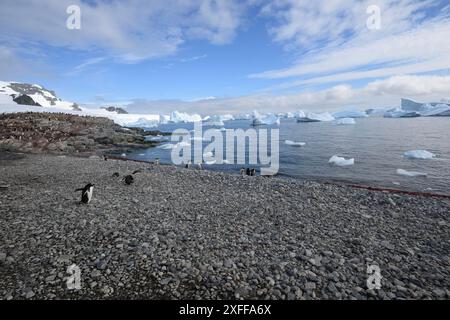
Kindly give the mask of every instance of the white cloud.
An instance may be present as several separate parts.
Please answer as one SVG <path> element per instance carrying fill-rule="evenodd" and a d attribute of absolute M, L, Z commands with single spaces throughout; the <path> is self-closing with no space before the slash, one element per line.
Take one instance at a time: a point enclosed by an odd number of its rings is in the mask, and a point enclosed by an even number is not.
<path fill-rule="evenodd" d="M 102 50 L 107 54 L 125 62 L 132 62 L 164 56 L 175 53 L 180 45 L 189 39 L 202 39 L 218 45 L 227 43 L 231 41 L 240 25 L 245 6 L 234 0 L 154 0 L 150 2 L 144 0 L 110 1 L 97 0 L 94 6 L 78 0 L 41 1 L 37 0 L 3 0 L 0 12 L 0 29 L 7 31 L 8 37 L 52 45 L 85 50 Z M 77 5 L 81 7 L 81 30 L 70 30 L 66 28 L 66 20 L 69 16 L 65 9 L 70 5 Z"/>
<path fill-rule="evenodd" d="M 354 88 L 348 85 L 340 85 L 327 89 L 315 92 L 304 92 L 295 94 L 283 95 L 257 94 L 241 97 L 193 101 L 136 101 L 127 108 L 132 112 L 139 112 L 143 113 L 154 112 L 162 113 L 177 110 L 188 112 L 197 112 L 205 115 L 213 113 L 224 114 L 231 113 L 235 114 L 248 113 L 255 109 L 265 112 L 286 112 L 302 109 L 316 111 L 330 111 L 354 107 L 362 109 L 374 107 L 399 106 L 401 98 L 411 98 L 424 102 L 441 101 L 443 97 L 450 97 L 450 76 L 397 76 L 382 80 L 378 80 L 368 83 L 364 88 Z"/>
<path fill-rule="evenodd" d="M 343 0 L 323 1 L 292 1 L 278 0 L 264 9 L 265 14 L 273 14 L 278 18 L 279 24 L 271 29 L 275 41 L 285 43 L 299 52 L 301 46 L 306 53 L 290 67 L 278 70 L 271 70 L 251 75 L 252 78 L 276 79 L 298 77 L 302 79 L 281 84 L 276 88 L 286 88 L 310 84 L 318 84 L 374 78 L 380 78 L 402 74 L 422 73 L 450 69 L 450 42 L 446 39 L 450 37 L 450 20 L 444 11 L 436 17 L 425 17 L 425 11 L 437 3 L 433 1 L 401 0 L 366 1 L 352 2 Z M 366 10 L 368 4 L 378 4 L 382 9 L 382 29 L 378 31 L 369 30 L 365 25 L 367 17 Z"/>

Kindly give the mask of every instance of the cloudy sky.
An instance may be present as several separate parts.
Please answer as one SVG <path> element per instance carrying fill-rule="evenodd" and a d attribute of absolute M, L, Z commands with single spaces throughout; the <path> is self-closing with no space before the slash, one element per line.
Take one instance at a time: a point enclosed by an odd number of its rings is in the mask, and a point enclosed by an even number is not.
<path fill-rule="evenodd" d="M 424 101 L 450 98 L 450 6 L 448 0 L 316 0 L 247 0 L 42 0 L 2 0 L 0 6 L 0 80 L 38 83 L 54 90 L 64 99 L 81 103 L 108 104 L 130 102 L 129 110 L 149 113 L 176 110 L 207 113 L 239 113 L 255 110 L 278 112 L 296 110 L 328 110 L 399 105 L 400 97 L 406 97 Z M 72 4 L 81 8 L 81 29 L 67 29 L 67 9 Z M 376 13 L 374 6 L 380 9 L 380 28 L 374 28 Z"/>

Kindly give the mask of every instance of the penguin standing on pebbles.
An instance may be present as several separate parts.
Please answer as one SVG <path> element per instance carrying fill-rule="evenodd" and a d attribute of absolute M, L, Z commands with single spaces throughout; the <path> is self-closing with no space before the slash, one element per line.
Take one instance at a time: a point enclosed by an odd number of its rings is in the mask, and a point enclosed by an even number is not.
<path fill-rule="evenodd" d="M 246 169 L 245 168 L 241 168 L 240 173 L 243 177 L 244 176 L 246 175 Z"/>
<path fill-rule="evenodd" d="M 256 176 L 256 169 L 251 169 L 250 174 L 250 176 Z"/>
<path fill-rule="evenodd" d="M 123 180 L 126 183 L 124 184 L 131 185 L 133 182 L 134 184 L 134 179 L 132 175 L 129 175 L 125 176 Z"/>
<path fill-rule="evenodd" d="M 75 190 L 76 192 L 81 191 L 82 191 L 82 195 L 81 202 L 85 204 L 89 204 L 92 199 L 93 192 L 94 186 L 93 184 L 89 183 L 84 188 L 80 188 Z"/>

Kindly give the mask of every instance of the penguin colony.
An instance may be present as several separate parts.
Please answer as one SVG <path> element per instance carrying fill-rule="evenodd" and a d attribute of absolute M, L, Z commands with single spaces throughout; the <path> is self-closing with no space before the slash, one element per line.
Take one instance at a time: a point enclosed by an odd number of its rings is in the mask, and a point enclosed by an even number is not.
<path fill-rule="evenodd" d="M 81 191 L 81 203 L 85 204 L 89 204 L 92 200 L 94 187 L 94 184 L 89 183 L 82 188 L 75 189 L 75 193 Z M 139 173 L 142 173 L 142 169 L 137 169 L 132 174 L 124 176 L 121 180 L 124 184 L 128 185 L 132 185 L 135 181 L 134 176 Z M 256 176 L 256 169 L 242 168 L 239 173 L 243 176 Z M 115 171 L 112 175 L 113 178 L 120 178 L 120 173 Z M 188 169 L 193 166 L 190 160 L 184 167 Z M 202 170 L 203 168 L 202 163 L 197 164 L 198 169 Z M 159 158 L 156 158 L 154 164 L 159 165 L 160 163 Z M 102 157 L 103 161 L 108 161 L 107 155 Z"/>

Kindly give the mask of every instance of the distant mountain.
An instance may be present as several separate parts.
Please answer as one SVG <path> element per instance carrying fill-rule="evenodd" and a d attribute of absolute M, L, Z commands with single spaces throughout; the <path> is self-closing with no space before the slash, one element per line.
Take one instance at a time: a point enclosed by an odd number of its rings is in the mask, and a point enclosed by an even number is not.
<path fill-rule="evenodd" d="M 5 102 L 15 103 L 20 105 L 37 106 L 49 108 L 53 107 L 75 111 L 83 111 L 76 103 L 64 101 L 57 97 L 56 93 L 41 86 L 40 85 L 14 82 L 6 82 L 0 81 L 0 103 Z"/>

